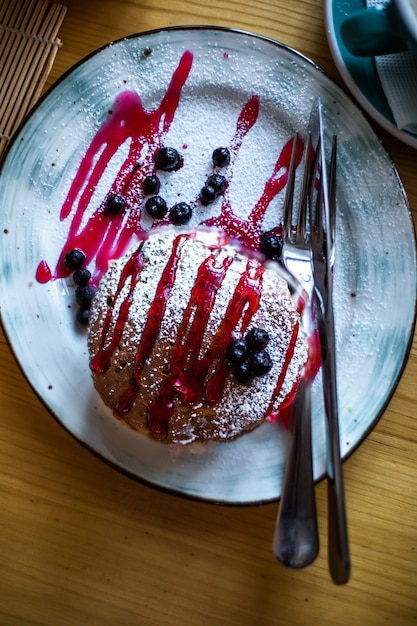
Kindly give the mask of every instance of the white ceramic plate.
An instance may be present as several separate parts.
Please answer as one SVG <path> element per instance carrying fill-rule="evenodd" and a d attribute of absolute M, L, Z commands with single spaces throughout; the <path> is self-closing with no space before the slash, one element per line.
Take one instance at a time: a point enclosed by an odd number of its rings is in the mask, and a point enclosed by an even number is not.
<path fill-rule="evenodd" d="M 313 99 L 319 95 L 324 105 L 325 135 L 329 140 L 335 131 L 339 137 L 338 209 L 335 275 L 335 291 L 338 373 L 342 456 L 346 457 L 365 437 L 382 413 L 400 377 L 408 353 L 414 325 L 416 290 L 416 253 L 412 221 L 403 189 L 390 159 L 357 107 L 316 65 L 288 47 L 254 35 L 223 29 L 194 27 L 167 30 L 130 37 L 99 50 L 65 75 L 39 104 L 16 135 L 2 165 L 0 180 L 1 265 L 0 280 L 2 322 L 12 349 L 30 384 L 58 421 L 83 444 L 117 468 L 153 486 L 182 495 L 229 504 L 248 504 L 272 501 L 280 496 L 288 434 L 277 424 L 267 424 L 233 442 L 208 446 L 169 447 L 132 432 L 113 418 L 94 392 L 89 370 L 85 333 L 74 325 L 74 297 L 70 281 L 59 279 L 41 285 L 35 278 L 36 268 L 43 258 L 53 267 L 67 238 L 71 217 L 59 221 L 59 213 L 84 154 L 118 94 L 128 89 L 140 94 L 144 107 L 154 109 L 159 103 L 185 50 L 193 53 L 192 68 L 181 93 L 180 101 L 165 141 L 185 148 L 184 166 L 165 193 L 189 193 L 188 186 L 202 176 L 213 147 L 225 144 L 235 132 L 238 116 L 247 100 L 255 94 L 260 104 L 258 119 L 243 140 L 229 189 L 233 208 L 244 213 L 256 204 L 281 150 L 296 129 L 304 131 Z M 314 468 L 316 479 L 325 473 L 325 442 L 320 380 L 314 386 Z M 98 187 L 97 195 L 103 194 L 126 154 L 123 147 Z M 269 207 L 265 227 L 278 223 L 282 204 L 282 192 Z"/>
<path fill-rule="evenodd" d="M 356 57 L 349 52 L 343 42 L 340 33 L 341 22 L 365 6 L 365 2 L 361 0 L 325 0 L 325 18 L 328 42 L 335 63 L 345 83 L 355 98 L 367 113 L 389 133 L 411 147 L 417 148 L 417 138 L 416 134 L 399 129 L 395 122 L 381 84 L 373 57 Z"/>

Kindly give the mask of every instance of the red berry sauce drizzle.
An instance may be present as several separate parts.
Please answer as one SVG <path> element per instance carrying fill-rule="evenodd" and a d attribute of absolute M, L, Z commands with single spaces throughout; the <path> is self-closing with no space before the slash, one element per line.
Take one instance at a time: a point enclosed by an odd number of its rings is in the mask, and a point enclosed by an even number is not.
<path fill-rule="evenodd" d="M 174 119 L 182 91 L 192 67 L 193 55 L 187 50 L 181 58 L 160 105 L 155 110 L 147 111 L 143 106 L 139 95 L 130 91 L 125 91 L 118 95 L 107 118 L 94 137 L 83 158 L 60 212 L 61 222 L 71 218 L 67 238 L 59 257 L 55 270 L 51 271 L 45 260 L 41 261 L 37 269 L 36 278 L 41 284 L 57 278 L 68 277 L 71 272 L 63 263 L 66 253 L 75 248 L 82 250 L 86 257 L 86 264 L 94 263 L 92 282 L 96 284 L 107 269 L 110 260 L 122 256 L 134 243 L 144 237 L 146 230 L 142 224 L 144 194 L 142 190 L 142 184 L 145 176 L 155 172 L 155 155 L 164 143 L 164 139 Z M 258 249 L 262 222 L 269 204 L 286 183 L 292 145 L 292 139 L 283 148 L 271 177 L 267 180 L 261 197 L 247 218 L 243 220 L 234 214 L 226 191 L 222 199 L 221 214 L 203 221 L 204 225 L 218 227 L 230 236 L 241 240 L 243 244 L 253 249 Z M 126 201 L 126 209 L 121 215 L 111 215 L 106 210 L 106 197 L 86 220 L 93 194 L 110 161 L 120 147 L 129 139 L 131 143 L 128 154 L 106 196 L 122 194 Z M 232 159 L 228 169 L 229 182 L 233 174 L 233 164 L 246 135 L 256 122 L 259 114 L 259 96 L 253 95 L 243 107 L 237 121 L 235 134 L 230 143 Z M 166 220 L 155 220 L 153 225 L 160 227 Z M 189 203 L 194 206 L 200 201 L 196 199 Z"/>
<path fill-rule="evenodd" d="M 264 267 L 250 258 L 231 297 L 223 320 L 204 352 L 202 346 L 207 323 L 214 305 L 216 295 L 233 260 L 231 256 L 218 260 L 222 242 L 217 246 L 213 246 L 210 255 L 201 263 L 177 334 L 177 338 L 172 350 L 167 375 L 148 409 L 148 427 L 153 434 L 165 435 L 168 422 L 174 411 L 174 398 L 179 397 L 182 403 L 193 407 L 204 401 L 211 405 L 221 401 L 225 383 L 231 368 L 225 356 L 227 346 L 237 327 L 244 334 L 259 305 Z M 135 356 L 135 369 L 129 385 L 115 403 L 113 411 L 117 418 L 129 412 L 137 397 L 141 383 L 141 372 L 157 340 L 170 293 L 173 286 L 183 243 L 192 235 L 180 234 L 175 238 L 171 254 L 160 279 Z M 117 347 L 128 318 L 132 296 L 143 266 L 141 245 L 122 269 L 116 293 L 115 300 L 129 281 L 129 290 L 120 307 L 117 318 L 113 323 L 113 306 L 109 304 L 103 328 L 99 350 L 91 362 L 92 372 L 102 375 L 110 366 L 112 356 Z M 277 382 L 273 398 L 279 393 L 292 355 L 298 331 L 296 324 L 282 372 Z M 267 413 L 272 411 L 272 401 Z M 114 327 L 109 338 L 110 326 Z"/>
<path fill-rule="evenodd" d="M 136 241 L 142 241 L 147 231 L 142 224 L 144 194 L 142 188 L 144 177 L 155 172 L 155 155 L 164 144 L 164 139 L 175 117 L 182 91 L 193 64 L 193 53 L 187 50 L 181 58 L 160 104 L 154 111 L 144 109 L 139 94 L 126 90 L 117 96 L 106 120 L 95 135 L 82 160 L 60 212 L 60 221 L 71 219 L 66 240 L 53 273 L 44 259 L 39 263 L 35 278 L 41 283 L 70 276 L 71 272 L 63 263 L 66 253 L 78 247 L 85 255 L 85 265 L 93 264 L 92 281 L 96 285 L 107 269 L 109 260 L 121 257 Z M 209 404 L 220 400 L 229 368 L 225 355 L 226 346 L 245 309 L 242 332 L 258 307 L 263 270 L 250 261 L 231 299 L 228 312 L 223 323 L 212 341 L 209 352 L 202 359 L 198 356 L 204 330 L 217 292 L 227 268 L 217 264 L 215 250 L 200 268 L 183 320 L 183 328 L 173 352 L 170 372 L 149 409 L 149 427 L 153 433 L 163 433 L 173 411 L 175 394 L 188 405 L 199 403 L 203 397 Z M 293 142 L 292 138 L 286 144 L 279 155 L 271 176 L 266 182 L 261 196 L 246 219 L 236 216 L 230 203 L 227 187 L 222 197 L 220 214 L 203 221 L 203 225 L 217 227 L 228 236 L 239 240 L 250 249 L 258 249 L 263 219 L 270 203 L 286 185 Z M 129 387 L 119 399 L 114 409 L 117 417 L 127 413 L 135 401 L 140 386 L 141 370 L 155 343 L 175 274 L 182 237 L 178 237 L 169 262 L 161 279 L 136 356 L 135 372 Z M 112 319 L 113 309 L 109 306 L 103 331 L 102 347 L 90 365 L 94 372 L 102 373 L 109 367 L 111 356 L 117 346 L 126 322 L 135 286 L 139 278 L 142 265 L 140 245 L 122 272 L 118 292 L 129 279 L 131 288 L 120 309 L 109 347 L 103 348 Z M 258 120 L 260 99 L 254 94 L 244 105 L 236 123 L 236 131 L 230 142 L 231 162 L 226 168 L 229 183 L 233 175 L 233 166 L 246 135 Z M 91 214 L 87 216 L 94 192 L 113 156 L 126 141 L 130 141 L 129 152 L 105 198 Z M 122 214 L 110 215 L 106 210 L 106 197 L 122 194 L 126 201 L 126 209 Z M 279 392 L 292 356 L 298 330 L 296 325 L 282 374 L 277 384 L 275 397 Z M 153 226 L 159 227 L 170 220 L 154 220 Z M 200 202 L 197 198 L 189 203 L 194 207 Z M 300 138 L 299 161 L 302 156 L 302 142 Z M 214 371 L 206 383 L 207 372 Z M 290 393 L 285 404 L 293 399 Z"/>

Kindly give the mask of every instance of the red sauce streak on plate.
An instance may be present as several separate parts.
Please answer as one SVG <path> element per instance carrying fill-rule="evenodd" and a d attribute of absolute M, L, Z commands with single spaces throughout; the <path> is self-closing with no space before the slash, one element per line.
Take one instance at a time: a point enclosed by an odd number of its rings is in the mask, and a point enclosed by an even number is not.
<path fill-rule="evenodd" d="M 59 256 L 55 270 L 51 271 L 45 260 L 41 261 L 36 272 L 36 280 L 44 283 L 50 280 L 69 276 L 71 271 L 62 263 L 66 253 L 75 248 L 81 249 L 86 256 L 86 265 L 94 264 L 92 282 L 96 284 L 107 269 L 110 260 L 122 256 L 134 242 L 142 239 L 148 229 L 142 224 L 144 195 L 142 189 L 142 183 L 145 176 L 154 171 L 155 154 L 164 143 L 164 138 L 174 120 L 183 89 L 192 67 L 193 53 L 187 50 L 182 56 L 159 106 L 154 110 L 145 110 L 138 94 L 131 91 L 124 91 L 118 95 L 106 119 L 95 135 L 82 160 L 60 212 L 60 221 L 70 220 L 67 237 Z M 220 214 L 203 222 L 206 225 L 217 226 L 228 235 L 239 240 L 251 249 L 258 249 L 263 218 L 272 199 L 283 189 L 287 181 L 292 144 L 290 139 L 279 155 L 273 172 L 265 185 L 262 195 L 245 220 L 236 216 L 231 207 L 227 188 L 223 196 Z M 233 175 L 233 167 L 243 141 L 258 119 L 259 111 L 259 97 L 253 94 L 244 105 L 237 120 L 235 133 L 230 142 L 232 160 L 226 171 L 229 182 Z M 106 195 L 95 209 L 91 208 L 94 193 L 112 159 L 120 148 L 130 141 L 128 153 Z M 126 210 L 120 215 L 110 215 L 106 210 L 106 201 L 109 195 L 122 194 L 126 201 Z M 156 220 L 154 226 L 160 226 L 169 220 Z M 198 198 L 189 201 L 194 207 L 198 202 Z"/>
<path fill-rule="evenodd" d="M 66 277 L 71 273 L 63 263 L 64 256 L 71 249 L 80 248 L 86 256 L 86 265 L 95 260 L 96 266 L 92 280 L 96 283 L 107 268 L 109 260 L 122 256 L 134 239 L 140 239 L 146 231 L 141 224 L 143 196 L 141 192 L 141 183 L 147 172 L 153 168 L 154 157 L 172 123 L 179 103 L 181 92 L 191 69 L 193 57 L 191 51 L 186 51 L 181 58 L 162 101 L 157 109 L 148 112 L 143 106 L 140 97 L 134 92 L 126 91 L 117 96 L 108 117 L 96 134 L 83 158 L 60 213 L 61 221 L 72 217 L 67 238 L 60 255 L 55 271 L 50 273 L 52 278 Z M 124 194 L 129 209 L 121 215 L 109 216 L 105 210 L 105 197 L 100 205 L 86 220 L 87 210 L 92 200 L 93 194 L 109 163 L 121 146 L 131 140 L 128 155 L 121 167 L 107 195 Z M 146 146 L 146 155 L 142 154 Z M 43 267 L 46 261 L 40 261 Z"/>
<path fill-rule="evenodd" d="M 214 226 L 224 231 L 231 237 L 240 241 L 250 249 L 258 249 L 263 221 L 267 210 L 271 202 L 275 197 L 286 185 L 288 178 L 288 171 L 293 145 L 293 139 L 290 139 L 284 146 L 278 157 L 272 174 L 266 182 L 261 196 L 247 218 L 243 219 L 237 216 L 233 211 L 227 191 L 224 193 L 221 211 L 220 215 L 210 218 L 203 223 L 208 226 Z M 236 155 L 246 134 L 256 121 L 258 113 L 259 99 L 254 95 L 244 107 L 238 121 L 235 135 L 231 148 Z M 303 140 L 299 138 L 299 145 L 297 153 L 297 167 L 301 161 L 303 152 Z M 233 163 L 230 164 L 229 181 L 233 174 Z"/>

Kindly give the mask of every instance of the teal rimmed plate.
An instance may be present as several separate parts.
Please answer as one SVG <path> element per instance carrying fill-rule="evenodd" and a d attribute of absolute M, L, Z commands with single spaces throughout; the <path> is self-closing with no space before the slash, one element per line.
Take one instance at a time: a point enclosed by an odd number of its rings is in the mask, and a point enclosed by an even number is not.
<path fill-rule="evenodd" d="M 323 103 L 327 143 L 337 132 L 339 150 L 335 279 L 335 305 L 341 444 L 344 459 L 362 442 L 382 414 L 398 382 L 406 361 L 414 328 L 416 292 L 416 256 L 413 224 L 405 194 L 392 162 L 356 104 L 311 61 L 282 44 L 248 33 L 209 27 L 182 27 L 135 35 L 105 46 L 74 67 L 45 95 L 16 134 L 2 163 L 0 178 L 0 283 L 2 323 L 13 353 L 32 387 L 59 423 L 82 444 L 117 469 L 152 486 L 176 494 L 224 504 L 254 504 L 276 500 L 280 495 L 289 434 L 278 424 L 266 424 L 232 442 L 214 445 L 166 446 L 128 429 L 112 417 L 95 393 L 89 369 L 86 336 L 74 325 L 74 294 L 70 281 L 59 279 L 43 285 L 35 280 L 36 269 L 43 258 L 53 266 L 68 235 L 69 221 L 58 216 L 82 158 L 118 94 L 129 88 L 139 94 L 145 107 L 153 108 L 159 104 L 184 51 L 193 52 L 193 63 L 167 138 L 172 145 L 186 146 L 187 159 L 170 193 L 183 192 L 216 146 L 235 133 L 237 116 L 247 100 L 255 94 L 260 101 L 259 116 L 242 144 L 229 189 L 232 204 L 245 214 L 258 199 L 280 151 L 296 129 L 304 132 L 313 100 L 319 95 Z M 326 450 L 321 385 L 318 379 L 313 390 L 314 473 L 317 480 L 324 475 Z M 265 226 L 272 226 L 280 219 L 282 193 L 270 206 Z M 112 178 L 112 168 L 94 193 L 100 198 Z M 122 149 L 111 164 L 117 169 L 127 153 Z"/>

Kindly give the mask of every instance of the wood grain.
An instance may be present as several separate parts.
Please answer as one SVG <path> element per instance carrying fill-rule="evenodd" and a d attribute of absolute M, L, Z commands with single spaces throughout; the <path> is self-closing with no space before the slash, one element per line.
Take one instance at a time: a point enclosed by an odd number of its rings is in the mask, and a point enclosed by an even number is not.
<path fill-rule="evenodd" d="M 16 364 L 4 337 L 0 338 L 0 624 L 7 626 L 123 625 L 188 626 L 202 625 L 249 626 L 295 625 L 348 626 L 407 626 L 417 622 L 417 444 L 416 415 L 417 343 L 415 337 L 407 366 L 393 397 L 377 426 L 356 452 L 344 464 L 352 556 L 352 579 L 346 587 L 334 587 L 329 578 L 326 556 L 326 484 L 316 485 L 322 550 L 315 564 L 303 571 L 289 571 L 275 562 L 270 549 L 277 505 L 248 508 L 217 507 L 173 497 L 130 480 L 88 452 L 56 423 L 30 388 Z M 322 4 L 307 0 L 232 0 L 228 3 L 178 0 L 168 4 L 162 0 L 68 0 L 68 12 L 59 32 L 63 43 L 47 81 L 46 88 L 82 57 L 109 41 L 143 30 L 181 24 L 213 24 L 253 31 L 281 41 L 309 56 L 342 85 L 327 45 Z M 372 123 L 395 163 L 407 193 L 416 224 L 417 199 L 416 152 L 380 130 Z"/>

